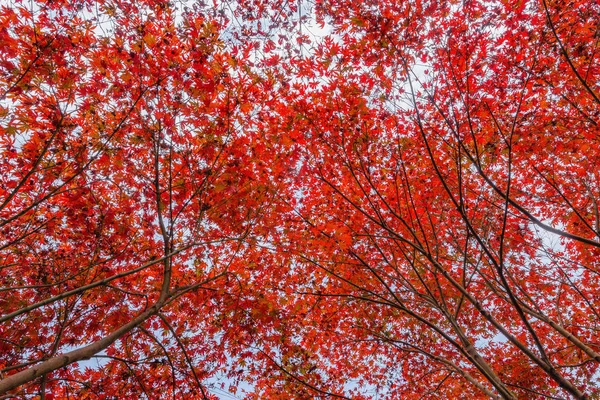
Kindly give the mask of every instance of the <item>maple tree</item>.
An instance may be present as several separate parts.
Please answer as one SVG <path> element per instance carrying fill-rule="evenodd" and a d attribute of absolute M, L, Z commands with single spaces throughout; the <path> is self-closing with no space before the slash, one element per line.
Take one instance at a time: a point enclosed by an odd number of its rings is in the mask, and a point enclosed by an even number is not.
<path fill-rule="evenodd" d="M 236 290 L 236 266 L 247 250 L 244 240 L 261 214 L 270 207 L 262 198 L 277 185 L 267 186 L 256 179 L 269 164 L 269 142 L 251 134 L 247 116 L 268 92 L 244 65 L 249 48 L 226 49 L 219 35 L 227 18 L 203 13 L 200 8 L 179 8 L 167 2 L 41 2 L 28 4 L 17 2 L 1 8 L 2 151 L 0 164 L 1 288 L 0 392 L 16 396 L 51 395 L 61 397 L 157 395 L 166 391 L 176 397 L 210 396 L 202 380 L 220 371 L 227 358 L 220 326 L 227 309 L 213 292 L 223 295 Z M 79 367 L 76 362 L 93 358 Z"/>
<path fill-rule="evenodd" d="M 307 325 L 316 320 L 318 328 L 296 328 L 305 352 L 313 356 L 298 366 L 357 380 L 359 386 L 352 398 L 371 392 L 388 398 L 566 398 L 587 398 L 599 395 L 598 369 L 597 300 L 599 230 L 598 217 L 598 137 L 599 87 L 598 38 L 599 3 L 586 1 L 365 3 L 337 1 L 321 4 L 323 16 L 334 28 L 310 62 L 316 80 L 297 90 L 294 131 L 304 132 L 304 164 L 296 190 L 303 191 L 286 228 L 296 235 L 280 243 L 298 262 L 283 285 L 304 304 Z M 304 378 L 318 383 L 319 375 L 303 373 Z"/>
<path fill-rule="evenodd" d="M 293 4 L 262 0 L 207 4 L 149 1 L 54 2 L 4 4 L 0 12 L 0 117 L 1 121 L 0 198 L 0 393 L 15 397 L 140 397 L 217 398 L 213 380 L 222 377 L 235 393 L 238 382 L 252 382 L 246 398 L 588 398 L 600 395 L 598 321 L 600 222 L 599 199 L 600 34 L 600 4 L 592 0 L 368 2 L 337 0 Z"/>

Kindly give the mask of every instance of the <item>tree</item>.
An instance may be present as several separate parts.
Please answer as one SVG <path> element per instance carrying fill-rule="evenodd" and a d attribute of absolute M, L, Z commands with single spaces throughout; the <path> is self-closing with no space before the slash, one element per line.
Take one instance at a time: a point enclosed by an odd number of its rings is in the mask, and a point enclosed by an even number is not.
<path fill-rule="evenodd" d="M 198 7 L 186 9 L 167 2 L 42 2 L 1 6 L 1 130 L 0 192 L 1 260 L 0 392 L 22 397 L 51 394 L 56 397 L 133 396 L 143 394 L 152 399 L 165 392 L 181 398 L 210 396 L 202 381 L 220 372 L 227 359 L 226 342 L 222 335 L 231 301 L 223 306 L 223 297 L 234 297 L 238 265 L 248 250 L 245 240 L 263 213 L 270 212 L 264 196 L 278 184 L 267 186 L 257 179 L 269 163 L 271 143 L 251 134 L 250 111 L 268 95 L 266 79 L 258 79 L 245 65 L 250 48 L 226 48 L 219 34 L 227 22 L 215 9 L 212 16 Z"/>
<path fill-rule="evenodd" d="M 321 4 L 322 17 L 333 25 L 333 36 L 318 49 L 312 68 L 320 86 L 305 86 L 294 94 L 296 117 L 293 131 L 304 132 L 303 169 L 294 190 L 303 192 L 287 222 L 290 235 L 279 242 L 297 262 L 282 286 L 299 295 L 291 309 L 304 306 L 306 319 L 320 328 L 298 327 L 296 340 L 310 349 L 312 370 L 359 380 L 355 396 L 371 391 L 388 398 L 587 398 L 599 395 L 598 369 L 597 300 L 598 251 L 600 234 L 598 222 L 598 159 L 599 66 L 597 58 L 599 8 L 596 2 L 548 2 L 544 0 L 506 4 L 492 1 L 398 3 L 331 2 Z M 301 376 L 313 383 L 318 379 L 307 372 Z"/>
<path fill-rule="evenodd" d="M 600 114 L 598 57 L 600 5 L 593 1 L 454 2 L 337 1 L 286 4 L 257 0 L 205 5 L 149 1 L 16 3 L 2 7 L 0 37 L 1 79 L 0 244 L 1 258 L 0 393 L 24 397 L 145 397 L 215 398 L 212 382 L 224 375 L 230 383 L 253 382 L 248 398 L 587 398 L 599 395 L 598 282 L 600 236 L 598 118 Z M 319 37 L 314 35 L 315 22 L 327 27 Z"/>

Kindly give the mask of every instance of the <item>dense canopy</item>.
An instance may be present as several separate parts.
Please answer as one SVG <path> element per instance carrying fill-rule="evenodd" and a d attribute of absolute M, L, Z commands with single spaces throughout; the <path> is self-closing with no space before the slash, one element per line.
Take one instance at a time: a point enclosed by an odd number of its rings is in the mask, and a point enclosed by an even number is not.
<path fill-rule="evenodd" d="M 597 398 L 600 394 L 600 8 L 599 0 L 298 1 L 6 0 L 0 3 L 0 398 L 401 399 L 530 399 Z"/>

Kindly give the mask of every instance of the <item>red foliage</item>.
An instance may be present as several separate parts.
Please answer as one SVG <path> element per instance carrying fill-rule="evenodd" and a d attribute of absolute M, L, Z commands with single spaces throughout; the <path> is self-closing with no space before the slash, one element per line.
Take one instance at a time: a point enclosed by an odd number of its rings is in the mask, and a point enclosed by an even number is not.
<path fill-rule="evenodd" d="M 465 1 L 461 2 L 331 1 L 286 4 L 264 0 L 184 4 L 161 1 L 57 1 L 4 4 L 0 15 L 0 393 L 23 398 L 130 398 L 135 397 L 218 398 L 221 389 L 236 393 L 245 381 L 248 399 L 271 398 L 588 398 L 600 395 L 599 354 L 600 158 L 600 4 L 596 1 Z"/>

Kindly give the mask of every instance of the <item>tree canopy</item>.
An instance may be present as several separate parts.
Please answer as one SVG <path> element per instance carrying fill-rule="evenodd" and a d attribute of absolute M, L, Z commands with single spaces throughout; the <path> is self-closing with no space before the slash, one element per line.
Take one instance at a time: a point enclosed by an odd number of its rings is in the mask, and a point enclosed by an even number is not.
<path fill-rule="evenodd" d="M 598 398 L 600 390 L 600 2 L 595 0 L 301 1 L 243 0 L 223 2 L 142 0 L 14 0 L 0 3 L 0 397 L 5 398 L 226 398 L 232 395 L 249 399 L 420 399 L 459 398 L 527 399 Z"/>

